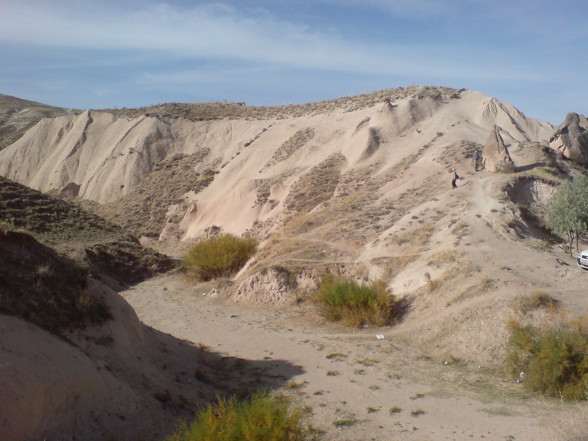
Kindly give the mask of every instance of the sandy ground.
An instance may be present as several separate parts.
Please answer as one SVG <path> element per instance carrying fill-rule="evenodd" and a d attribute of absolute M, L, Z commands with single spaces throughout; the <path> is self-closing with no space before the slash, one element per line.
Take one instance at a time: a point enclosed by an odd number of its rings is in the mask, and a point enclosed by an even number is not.
<path fill-rule="evenodd" d="M 312 408 L 312 425 L 326 432 L 324 440 L 466 440 L 477 439 L 530 441 L 555 439 L 554 431 L 573 415 L 585 412 L 579 405 L 525 396 L 518 385 L 476 367 L 434 362 L 427 355 L 393 338 L 392 328 L 366 329 L 355 331 L 324 322 L 309 305 L 304 304 L 286 309 L 253 310 L 244 306 L 219 301 L 207 294 L 210 286 L 189 284 L 178 275 L 166 275 L 145 282 L 121 293 L 146 324 L 177 337 L 209 346 L 211 350 L 226 355 L 253 360 L 277 361 L 266 370 L 267 375 L 291 378 L 281 390 L 303 405 Z M 294 366 L 294 372 L 284 372 L 282 366 Z"/>

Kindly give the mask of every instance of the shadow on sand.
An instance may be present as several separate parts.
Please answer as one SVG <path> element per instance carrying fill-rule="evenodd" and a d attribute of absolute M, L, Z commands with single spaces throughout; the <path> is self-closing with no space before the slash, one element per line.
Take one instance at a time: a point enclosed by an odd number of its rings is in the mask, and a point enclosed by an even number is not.
<path fill-rule="evenodd" d="M 295 377 L 306 372 L 303 368 L 286 360 L 275 359 L 251 360 L 226 355 L 213 351 L 208 347 L 180 339 L 152 328 L 147 333 L 152 335 L 153 339 L 159 350 L 166 354 L 166 364 L 162 367 L 171 387 L 161 387 L 153 393 L 153 397 L 160 402 L 163 410 L 169 415 L 167 427 L 157 427 L 158 434 L 171 434 L 181 422 L 191 420 L 199 409 L 216 402 L 218 398 L 228 398 L 234 396 L 240 399 L 246 399 L 260 390 L 269 392 L 280 388 Z M 165 439 L 166 436 L 160 436 L 153 439 Z"/>

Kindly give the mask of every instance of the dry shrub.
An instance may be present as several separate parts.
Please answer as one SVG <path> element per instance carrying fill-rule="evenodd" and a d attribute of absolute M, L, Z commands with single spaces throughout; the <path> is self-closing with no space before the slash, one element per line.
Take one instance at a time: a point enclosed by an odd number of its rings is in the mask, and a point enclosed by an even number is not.
<path fill-rule="evenodd" d="M 369 262 L 373 265 L 376 265 L 383 268 L 384 272 L 381 278 L 391 279 L 398 274 L 410 263 L 417 259 L 421 255 L 417 254 L 404 254 L 400 256 L 390 256 L 374 258 Z"/>
<path fill-rule="evenodd" d="M 231 234 L 226 234 L 205 240 L 199 242 L 188 250 L 183 260 L 183 266 L 189 274 L 200 280 L 206 281 L 221 277 L 227 277 L 233 274 L 242 268 L 245 264 L 255 253 L 257 249 L 257 241 L 251 238 L 240 238 Z"/>
<path fill-rule="evenodd" d="M 469 286 L 452 299 L 452 303 L 463 301 L 468 299 L 473 298 L 488 291 L 495 286 L 494 280 L 489 278 L 482 278 L 482 279 L 473 284 L 474 285 Z"/>
<path fill-rule="evenodd" d="M 576 327 L 564 324 L 552 328 L 542 329 L 531 326 L 524 326 L 514 319 L 509 324 L 510 333 L 509 348 L 507 355 L 507 362 L 513 375 L 521 381 L 526 389 L 549 396 L 569 400 L 586 400 L 588 396 L 588 335 Z"/>
<path fill-rule="evenodd" d="M 431 292 L 435 290 L 439 287 L 440 283 L 438 280 L 433 280 L 429 272 L 425 272 L 424 276 L 427 284 L 428 291 Z"/>
<path fill-rule="evenodd" d="M 407 231 L 392 238 L 392 243 L 400 246 L 407 244 L 418 247 L 424 246 L 428 241 L 430 237 L 433 233 L 435 229 L 434 225 L 430 224 L 427 224 L 411 231 Z"/>
<path fill-rule="evenodd" d="M 497 163 L 495 166 L 495 171 L 499 173 L 508 174 L 514 173 L 516 170 L 516 168 L 514 164 L 509 162 L 500 162 L 502 163 Z"/>
<path fill-rule="evenodd" d="M 101 324 L 111 318 L 110 310 L 104 300 L 87 287 L 87 271 L 80 267 L 74 262 L 58 254 L 54 250 L 39 243 L 31 235 L 15 232 L 0 232 L 0 314 L 12 315 L 32 323 L 52 333 L 62 336 L 69 330 L 83 328 L 89 325 Z"/>
<path fill-rule="evenodd" d="M 552 247 L 551 246 L 548 242 L 542 240 L 536 239 L 532 239 L 531 242 L 531 247 L 540 251 L 550 251 Z"/>
<path fill-rule="evenodd" d="M 287 209 L 293 212 L 309 212 L 318 205 L 331 199 L 340 180 L 341 176 L 341 170 L 346 160 L 344 156 L 340 154 L 333 154 L 319 164 L 315 166 L 302 176 L 293 184 L 289 193 L 284 202 Z"/>
<path fill-rule="evenodd" d="M 532 311 L 539 309 L 545 309 L 551 311 L 556 311 L 560 305 L 560 301 L 545 293 L 540 291 L 537 291 L 530 294 L 519 299 L 518 302 L 517 308 L 522 314 L 526 314 Z"/>
<path fill-rule="evenodd" d="M 13 230 L 15 229 L 14 222 L 11 220 L 13 219 L 0 219 L 0 230 Z"/>
<path fill-rule="evenodd" d="M 304 213 L 300 213 L 291 217 L 284 225 L 284 232 L 292 234 L 301 234 L 307 232 L 315 223 L 311 218 L 310 214 Z"/>
<path fill-rule="evenodd" d="M 584 314 L 575 321 L 574 320 L 574 325 L 581 329 L 584 332 L 588 334 L 588 314 Z"/>
<path fill-rule="evenodd" d="M 341 321 L 351 326 L 359 327 L 369 324 L 380 326 L 391 323 L 399 315 L 400 305 L 386 287 L 386 281 L 375 281 L 369 284 L 359 284 L 353 281 L 325 276 L 315 294 L 315 300 L 324 306 L 328 318 L 334 321 Z"/>
<path fill-rule="evenodd" d="M 439 265 L 456 262 L 463 254 L 454 250 L 444 250 L 437 253 L 429 257 L 426 263 L 428 265 Z"/>
<path fill-rule="evenodd" d="M 460 239 L 469 234 L 469 225 L 462 221 L 458 221 L 455 225 L 452 230 L 452 233 L 459 239 Z"/>
<path fill-rule="evenodd" d="M 220 398 L 215 405 L 209 406 L 199 413 L 194 421 L 188 424 L 183 424 L 177 432 L 167 438 L 166 441 L 302 441 L 308 439 L 307 434 L 308 430 L 303 423 L 304 412 L 297 408 L 291 408 L 289 403 L 285 397 L 271 398 L 263 393 L 257 393 L 248 401 L 240 402 L 234 397 L 228 400 Z"/>

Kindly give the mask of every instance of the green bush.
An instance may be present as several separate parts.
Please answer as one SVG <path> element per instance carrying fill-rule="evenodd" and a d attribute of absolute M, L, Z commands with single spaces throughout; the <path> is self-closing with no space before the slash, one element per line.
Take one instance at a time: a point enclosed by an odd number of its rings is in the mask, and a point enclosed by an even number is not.
<path fill-rule="evenodd" d="M 522 381 L 526 389 L 554 397 L 572 400 L 584 400 L 588 398 L 588 336 L 579 329 L 566 326 L 542 330 L 513 321 L 510 325 L 510 350 L 507 355 L 507 361 L 514 375 Z"/>
<path fill-rule="evenodd" d="M 561 184 L 551 199 L 546 213 L 547 219 L 550 227 L 555 233 L 567 236 L 570 253 L 571 254 L 574 241 L 576 241 L 576 250 L 579 251 L 578 243 L 579 237 L 588 233 L 588 177 L 584 176 L 580 176 L 571 181 L 567 181 Z"/>
<path fill-rule="evenodd" d="M 249 401 L 239 402 L 234 397 L 228 400 L 219 399 L 216 405 L 210 406 L 198 414 L 193 422 L 183 425 L 177 432 L 166 439 L 166 441 L 301 441 L 306 439 L 306 431 L 302 422 L 303 414 L 299 409 L 291 409 L 288 401 L 284 398 L 270 398 L 264 393 L 257 393 Z"/>
<path fill-rule="evenodd" d="M 257 242 L 251 238 L 240 238 L 230 234 L 226 234 L 205 240 L 199 242 L 188 251 L 183 260 L 183 266 L 189 273 L 201 280 L 207 281 L 216 278 L 229 276 L 241 269 L 247 261 L 255 254 L 257 247 Z"/>
<path fill-rule="evenodd" d="M 387 290 L 385 281 L 378 281 L 361 285 L 356 282 L 325 276 L 315 294 L 315 300 L 324 306 L 329 319 L 336 321 L 342 321 L 348 325 L 360 327 L 366 324 L 371 324 L 380 326 L 388 324 L 394 319 L 395 297 Z"/>

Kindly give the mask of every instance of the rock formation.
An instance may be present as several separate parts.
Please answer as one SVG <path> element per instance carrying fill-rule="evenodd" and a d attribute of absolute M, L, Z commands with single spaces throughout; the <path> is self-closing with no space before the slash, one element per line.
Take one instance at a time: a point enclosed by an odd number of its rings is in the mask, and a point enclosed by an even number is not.
<path fill-rule="evenodd" d="M 514 168 L 514 164 L 502 137 L 500 133 L 500 127 L 494 125 L 486 142 L 483 149 L 483 163 L 486 169 L 495 172 L 500 171 L 504 171 L 510 168 Z"/>
<path fill-rule="evenodd" d="M 550 146 L 555 150 L 561 153 L 565 157 L 584 164 L 588 163 L 588 121 L 585 116 L 574 113 L 568 113 L 564 121 L 555 130 L 550 140 Z"/>

